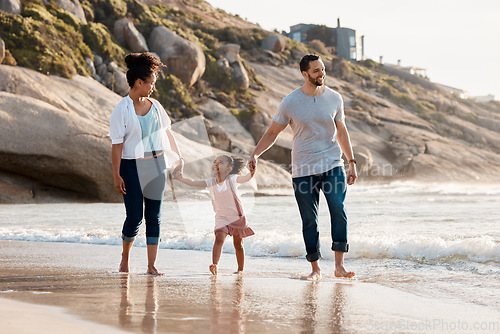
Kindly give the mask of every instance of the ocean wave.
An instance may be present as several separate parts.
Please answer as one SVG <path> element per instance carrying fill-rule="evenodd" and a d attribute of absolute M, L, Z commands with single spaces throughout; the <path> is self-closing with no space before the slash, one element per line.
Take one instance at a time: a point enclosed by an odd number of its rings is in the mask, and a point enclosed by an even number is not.
<path fill-rule="evenodd" d="M 365 258 L 380 259 L 384 258 L 409 260 L 426 263 L 451 263 L 459 261 L 466 261 L 480 263 L 484 263 L 491 262 L 500 263 L 500 243 L 489 236 L 480 236 L 482 237 L 461 238 L 446 240 L 440 237 L 432 238 L 429 237 L 425 238 L 403 239 L 389 238 L 375 240 L 369 237 L 361 237 L 355 238 L 352 242 L 352 250 L 349 255 L 354 258 Z"/>
<path fill-rule="evenodd" d="M 449 183 L 429 183 L 413 181 L 395 181 L 387 184 L 364 184 L 362 183 L 349 189 L 348 191 L 369 194 L 375 194 L 379 193 L 384 194 L 388 194 L 392 196 L 399 194 L 429 194 L 455 196 L 470 195 L 477 195 L 500 196 L 500 188 L 497 183 L 492 185 L 486 184 L 471 184 Z"/>
<path fill-rule="evenodd" d="M 489 236 L 466 238 L 460 238 L 449 240 L 438 237 L 404 238 L 392 237 L 383 237 L 353 236 L 350 241 L 350 250 L 345 257 L 350 258 L 383 259 L 397 259 L 414 261 L 422 263 L 450 263 L 461 261 L 480 263 L 500 263 L 500 242 Z M 0 229 L 0 240 L 9 240 L 43 242 L 55 242 L 78 243 L 102 245 L 121 245 L 122 241 L 119 235 L 102 230 L 90 233 L 78 230 L 52 231 L 46 231 L 38 229 L 29 229 L 18 228 L 14 229 Z M 275 231 L 267 231 L 245 239 L 245 253 L 250 256 L 293 257 L 297 258 L 305 257 L 304 245 L 301 233 L 288 234 Z M 212 250 L 214 238 L 213 232 L 206 230 L 192 230 L 187 233 L 183 231 L 172 231 L 161 234 L 160 249 L 174 249 L 208 251 Z M 321 237 L 321 253 L 325 259 L 333 260 L 335 254 L 330 250 L 331 240 L 327 237 Z M 136 240 L 135 245 L 141 247 L 146 247 L 146 241 L 144 235 L 139 235 Z M 233 246 L 227 245 L 232 242 L 228 240 L 224 248 L 225 253 L 234 253 Z"/>

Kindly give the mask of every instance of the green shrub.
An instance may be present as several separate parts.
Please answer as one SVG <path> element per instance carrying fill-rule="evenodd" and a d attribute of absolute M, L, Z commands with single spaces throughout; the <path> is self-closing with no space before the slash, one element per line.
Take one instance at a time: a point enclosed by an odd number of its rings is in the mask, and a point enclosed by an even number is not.
<path fill-rule="evenodd" d="M 78 29 L 79 24 L 73 16 L 65 12 L 57 5 L 50 5 L 46 7 L 37 1 L 24 1 L 22 15 L 11 15 L 0 11 L 0 34 L 18 65 L 36 70 L 46 74 L 57 74 L 68 78 L 77 73 L 85 75 L 90 74 L 85 62 L 85 57 L 92 57 L 91 51 L 83 41 L 83 37 Z"/>
<path fill-rule="evenodd" d="M 249 108 L 245 109 L 239 110 L 235 108 L 230 108 L 231 113 L 243 124 L 247 124 L 252 119 L 254 115 L 258 114 L 260 112 L 256 106 L 250 106 Z"/>
<path fill-rule="evenodd" d="M 106 26 L 100 23 L 95 23 L 91 22 L 86 25 L 82 27 L 82 31 L 84 38 L 84 40 L 90 48 L 93 51 L 107 59 L 112 60 L 122 67 L 125 67 L 124 58 L 126 54 L 125 50 L 116 43 L 110 32 Z"/>
<path fill-rule="evenodd" d="M 367 59 L 365 60 L 357 62 L 362 66 L 372 69 L 374 69 L 380 67 L 380 64 L 371 59 Z"/>
<path fill-rule="evenodd" d="M 311 41 L 308 44 L 309 47 L 315 51 L 320 54 L 325 55 L 329 53 L 325 45 L 321 40 L 316 39 Z"/>
<path fill-rule="evenodd" d="M 261 29 L 256 28 L 248 29 L 244 29 L 230 26 L 222 28 L 219 29 L 207 28 L 206 32 L 217 38 L 220 42 L 238 44 L 240 45 L 242 50 L 249 51 L 261 47 L 262 42 L 270 33 Z"/>
<path fill-rule="evenodd" d="M 94 11 L 94 21 L 102 23 L 109 27 L 112 27 L 115 21 L 127 16 L 127 3 L 122 0 L 86 0 L 90 6 Z"/>
<path fill-rule="evenodd" d="M 153 94 L 153 97 L 157 99 L 164 107 L 166 109 L 170 111 L 173 118 L 178 119 L 185 117 L 187 118 L 199 115 L 199 113 L 196 109 L 195 105 L 192 100 L 191 95 L 185 85 L 181 82 L 182 81 L 171 73 L 163 78 L 159 79 L 156 84 L 156 90 Z"/>
<path fill-rule="evenodd" d="M 9 50 L 5 50 L 5 56 L 2 62 L 2 64 L 13 66 L 16 66 L 17 64 L 16 60 L 15 59 L 12 55 Z"/>
<path fill-rule="evenodd" d="M 217 59 L 208 53 L 206 56 L 206 68 L 204 74 L 202 78 L 206 81 L 213 87 L 222 91 L 229 95 L 234 96 L 238 95 L 240 92 L 240 88 L 238 84 L 232 79 L 231 75 L 218 70 L 217 65 Z"/>
<path fill-rule="evenodd" d="M 418 113 L 418 114 L 421 118 L 427 121 L 436 125 L 444 124 L 448 124 L 449 123 L 444 113 L 433 111 L 423 110 Z"/>

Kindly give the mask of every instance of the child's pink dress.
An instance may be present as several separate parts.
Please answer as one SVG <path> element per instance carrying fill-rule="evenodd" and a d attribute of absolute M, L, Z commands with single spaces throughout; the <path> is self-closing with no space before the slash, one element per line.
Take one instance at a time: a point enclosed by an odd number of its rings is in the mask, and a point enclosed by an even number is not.
<path fill-rule="evenodd" d="M 217 183 L 215 178 L 205 180 L 212 199 L 213 208 L 215 212 L 215 227 L 214 232 L 222 231 L 232 236 L 234 235 L 243 238 L 254 234 L 253 230 L 245 222 L 241 222 L 236 205 L 238 205 L 242 216 L 245 216 L 239 195 L 233 193 L 230 182 L 232 182 L 235 190 L 238 175 L 232 174 L 227 177 L 221 185 Z"/>

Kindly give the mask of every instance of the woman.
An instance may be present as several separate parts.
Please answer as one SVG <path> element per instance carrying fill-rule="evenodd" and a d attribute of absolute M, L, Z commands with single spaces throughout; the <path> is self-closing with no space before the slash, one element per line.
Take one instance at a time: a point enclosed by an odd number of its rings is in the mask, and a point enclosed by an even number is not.
<path fill-rule="evenodd" d="M 176 170 L 183 170 L 183 161 L 178 147 L 171 131 L 171 122 L 166 112 L 159 102 L 149 97 L 154 90 L 158 72 L 161 67 L 165 66 L 154 54 L 148 52 L 129 54 L 124 58 L 128 68 L 127 75 L 128 84 L 131 88 L 129 95 L 123 98 L 113 111 L 110 120 L 110 136 L 112 140 L 112 161 L 115 190 L 123 195 L 126 212 L 126 218 L 122 229 L 123 249 L 119 272 L 129 272 L 129 254 L 143 218 L 145 218 L 148 261 L 148 273 L 154 275 L 164 275 L 155 268 L 160 232 L 160 220 L 162 200 L 166 182 L 166 171 L 171 165 L 176 164 Z"/>

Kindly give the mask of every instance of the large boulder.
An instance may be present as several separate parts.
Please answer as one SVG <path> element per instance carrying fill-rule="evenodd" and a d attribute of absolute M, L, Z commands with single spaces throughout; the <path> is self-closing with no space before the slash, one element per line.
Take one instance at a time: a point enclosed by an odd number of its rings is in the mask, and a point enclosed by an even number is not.
<path fill-rule="evenodd" d="M 103 132 L 104 127 L 95 126 L 93 122 L 31 97 L 4 92 L 0 92 L 0 122 L 2 126 L 0 134 L 0 170 L 41 181 L 45 184 L 59 188 L 66 189 L 108 201 L 114 197 L 112 179 L 109 171 L 110 167 L 109 158 L 109 143 Z"/>
<path fill-rule="evenodd" d="M 204 117 L 208 119 L 213 126 L 217 126 L 225 132 L 231 141 L 232 145 L 231 149 L 228 150 L 241 153 L 250 154 L 253 150 L 255 142 L 251 134 L 245 129 L 234 115 L 230 111 L 230 110 L 220 103 L 212 99 L 208 99 L 198 105 L 199 110 L 203 113 Z"/>
<path fill-rule="evenodd" d="M 37 184 L 59 189 L 64 189 L 83 196 L 106 201 L 116 201 L 120 200 L 113 188 L 110 155 L 110 141 L 108 137 L 109 117 L 114 106 L 120 101 L 120 97 L 89 77 L 75 76 L 71 80 L 55 76 L 47 76 L 25 68 L 0 65 L 0 142 L 0 174 L 8 173 Z"/>
<path fill-rule="evenodd" d="M 279 35 L 270 35 L 262 41 L 262 47 L 267 50 L 277 53 L 283 52 L 286 46 L 286 43 L 283 37 Z"/>
<path fill-rule="evenodd" d="M 106 71 L 103 71 L 102 68 L 103 64 L 101 64 L 102 82 L 105 86 L 109 88 L 118 94 L 122 96 L 126 96 L 129 92 L 130 88 L 127 80 L 125 71 L 121 68 L 114 62 L 111 62 L 106 65 Z"/>
<path fill-rule="evenodd" d="M 234 44 L 226 44 L 221 46 L 218 50 L 219 54 L 220 54 L 228 60 L 229 64 L 233 70 L 231 74 L 233 80 L 243 89 L 248 89 L 250 85 L 250 82 L 248 74 L 241 60 L 239 55 L 240 45 Z"/>
<path fill-rule="evenodd" d="M 133 52 L 148 52 L 149 50 L 145 39 L 143 35 L 139 32 L 131 21 L 127 19 L 122 19 L 115 22 L 113 31 L 115 36 L 120 44 L 124 46 Z"/>
<path fill-rule="evenodd" d="M 8 13 L 16 15 L 21 13 L 22 8 L 20 0 L 0 0 L 0 10 L 4 11 Z"/>
<path fill-rule="evenodd" d="M 170 30 L 163 26 L 159 26 L 153 29 L 149 38 L 149 44 L 151 51 L 155 52 L 168 67 L 168 71 L 180 79 L 187 87 L 191 87 L 201 78 L 204 73 L 206 65 L 205 56 L 201 48 L 192 42 L 180 37 Z"/>
<path fill-rule="evenodd" d="M 207 131 L 211 146 L 224 151 L 231 152 L 232 150 L 232 144 L 231 140 L 228 135 L 224 130 L 222 126 L 218 125 L 214 126 L 208 121 L 208 126 Z"/>
<path fill-rule="evenodd" d="M 77 17 L 83 24 L 87 24 L 87 20 L 86 20 L 84 12 L 79 0 L 56 0 L 57 3 L 65 10 L 71 13 Z M 49 1 L 44 1 L 44 3 L 48 2 Z"/>
<path fill-rule="evenodd" d="M 5 45 L 4 41 L 0 38 L 0 64 L 1 64 L 5 56 Z"/>

